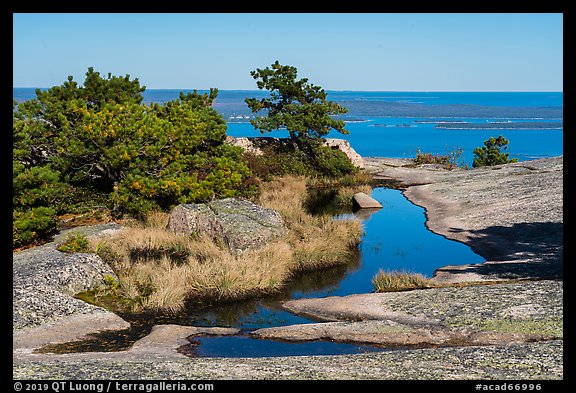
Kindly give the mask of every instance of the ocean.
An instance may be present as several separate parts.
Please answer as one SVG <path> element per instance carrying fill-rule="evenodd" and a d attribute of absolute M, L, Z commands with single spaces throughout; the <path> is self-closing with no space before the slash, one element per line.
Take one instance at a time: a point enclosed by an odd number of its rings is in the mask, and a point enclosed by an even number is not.
<path fill-rule="evenodd" d="M 353 148 L 362 156 L 373 157 L 414 158 L 417 152 L 445 155 L 462 148 L 459 164 L 472 165 L 474 148 L 482 146 L 489 137 L 501 135 L 509 140 L 508 150 L 511 158 L 516 158 L 520 161 L 563 155 L 563 92 L 389 92 L 327 91 L 329 100 L 335 101 L 348 108 L 348 113 L 342 116 L 350 133 L 346 136 L 334 131 L 327 136 L 348 140 Z M 257 90 L 221 90 L 213 108 L 219 111 L 228 123 L 228 135 L 239 137 L 263 136 L 248 122 L 253 115 L 244 102 L 245 97 L 264 97 L 268 93 Z M 145 103 L 157 102 L 161 103 L 178 98 L 180 91 L 189 92 L 185 89 L 148 89 L 143 94 Z M 13 97 L 20 101 L 35 97 L 34 88 L 13 88 Z M 266 134 L 267 136 L 286 137 L 288 132 L 280 130 Z"/>

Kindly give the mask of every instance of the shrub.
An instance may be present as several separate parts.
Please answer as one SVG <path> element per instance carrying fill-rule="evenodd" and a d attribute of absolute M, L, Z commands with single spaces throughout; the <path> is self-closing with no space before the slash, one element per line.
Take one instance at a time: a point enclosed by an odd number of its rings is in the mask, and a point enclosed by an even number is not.
<path fill-rule="evenodd" d="M 308 174 L 310 169 L 302 152 L 295 150 L 291 150 L 278 146 L 270 145 L 262 148 L 262 155 L 257 155 L 248 151 L 243 154 L 244 159 L 253 174 L 264 181 L 270 181 L 275 176 L 293 175 L 300 176 L 304 176 Z"/>
<path fill-rule="evenodd" d="M 49 207 L 40 206 L 28 209 L 23 211 L 13 210 L 13 248 L 15 248 L 34 243 L 47 238 L 57 232 L 57 226 L 58 222 L 55 210 Z"/>
<path fill-rule="evenodd" d="M 65 241 L 57 246 L 57 250 L 67 253 L 88 253 L 92 251 L 91 248 L 90 243 L 86 236 L 80 233 L 72 233 L 68 235 Z"/>
<path fill-rule="evenodd" d="M 61 213 L 66 210 L 66 196 L 71 193 L 72 187 L 61 181 L 60 172 L 53 170 L 50 165 L 28 167 L 17 161 L 13 163 L 13 208 L 20 209 L 27 209 L 42 206 L 50 206 L 54 208 L 56 212 Z"/>
<path fill-rule="evenodd" d="M 338 149 L 336 149 L 316 143 L 313 150 L 312 164 L 319 176 L 325 176 L 333 178 L 339 178 L 356 172 L 357 168 L 352 164 L 350 160 L 343 152 Z"/>
<path fill-rule="evenodd" d="M 459 148 L 455 148 L 450 151 L 444 155 L 428 153 L 424 153 L 417 149 L 416 156 L 414 160 L 415 164 L 419 165 L 426 164 L 435 164 L 440 165 L 447 169 L 452 169 L 459 166 L 459 161 L 464 149 Z"/>
<path fill-rule="evenodd" d="M 497 138 L 491 137 L 484 142 L 484 146 L 474 149 L 473 167 L 491 166 L 516 162 L 519 161 L 515 158 L 509 159 L 510 153 L 502 153 L 501 150 L 506 150 L 509 142 L 501 134 Z"/>
<path fill-rule="evenodd" d="M 36 90 L 36 98 L 20 103 L 13 102 L 13 179 L 15 216 L 13 236 L 14 245 L 38 240 L 53 231 L 52 213 L 59 214 L 110 208 L 117 217 L 126 213 L 142 216 L 149 211 L 167 209 L 179 203 L 194 203 L 222 197 L 255 195 L 258 183 L 250 180 L 252 176 L 250 170 L 242 158 L 241 149 L 225 144 L 226 122 L 211 106 L 217 95 L 217 89 L 211 89 L 209 94 L 189 93 L 167 103 L 147 105 L 142 104 L 144 87 L 135 79 L 109 75 L 106 79 L 89 67 L 83 86 L 78 85 L 71 76 L 60 86 L 55 86 L 45 91 Z M 35 213 L 27 212 L 40 206 L 46 208 Z"/>
<path fill-rule="evenodd" d="M 65 206 L 65 198 L 69 193 L 70 187 L 60 181 L 60 173 L 54 170 L 48 165 L 33 167 L 27 167 L 16 160 L 13 164 L 13 247 L 19 247 L 29 244 L 36 243 L 47 238 L 56 232 L 58 223 L 57 214 L 63 211 Z"/>
<path fill-rule="evenodd" d="M 259 155 L 248 152 L 244 152 L 244 158 L 253 174 L 266 181 L 271 180 L 273 176 L 282 176 L 289 175 L 315 177 L 324 177 L 334 179 L 345 177 L 356 173 L 357 169 L 345 154 L 339 150 L 323 145 L 321 139 L 301 137 L 296 139 L 277 143 L 272 142 L 261 148 L 263 154 Z"/>
<path fill-rule="evenodd" d="M 431 153 L 423 153 L 418 151 L 416 155 L 415 162 L 418 165 L 427 164 L 431 164 L 448 165 L 450 162 L 450 157 L 446 155 L 440 155 L 438 154 L 434 155 Z"/>

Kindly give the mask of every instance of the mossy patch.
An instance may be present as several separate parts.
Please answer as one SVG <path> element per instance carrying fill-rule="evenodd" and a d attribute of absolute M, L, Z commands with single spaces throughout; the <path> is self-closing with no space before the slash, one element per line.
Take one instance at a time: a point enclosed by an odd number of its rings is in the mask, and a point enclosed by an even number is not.
<path fill-rule="evenodd" d="M 485 331 L 492 331 L 500 333 L 536 335 L 552 339 L 556 339 L 563 338 L 563 318 L 555 317 L 547 319 L 487 319 L 466 321 L 466 323 L 450 324 L 451 326 L 458 327 L 465 325 Z"/>
<path fill-rule="evenodd" d="M 122 313 L 130 310 L 134 301 L 134 300 L 121 296 L 111 291 L 103 291 L 100 289 L 92 289 L 94 290 L 84 291 L 79 293 L 74 296 L 76 298 L 90 304 L 101 307 L 109 311 L 116 313 Z"/>

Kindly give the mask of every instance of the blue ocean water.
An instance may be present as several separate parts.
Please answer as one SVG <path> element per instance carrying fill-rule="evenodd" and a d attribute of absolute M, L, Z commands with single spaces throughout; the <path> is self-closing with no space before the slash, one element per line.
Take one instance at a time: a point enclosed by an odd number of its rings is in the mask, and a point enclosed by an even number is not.
<path fill-rule="evenodd" d="M 492 136 L 502 135 L 509 141 L 508 150 L 511 158 L 516 158 L 520 161 L 563 155 L 563 92 L 378 92 L 328 91 L 328 99 L 339 102 L 350 110 L 342 118 L 346 121 L 349 134 L 345 135 L 333 131 L 327 136 L 346 139 L 360 155 L 370 157 L 413 158 L 419 152 L 444 155 L 462 148 L 460 163 L 471 165 L 473 158 L 473 150 Z M 221 90 L 214 106 L 228 122 L 228 135 L 235 137 L 263 136 L 248 123 L 253 115 L 244 102 L 245 97 L 263 98 L 268 93 L 258 90 Z M 181 89 L 148 89 L 143 94 L 145 103 L 155 102 L 159 103 L 177 99 Z M 503 124 L 502 128 L 480 129 L 454 129 L 438 128 L 442 122 L 460 122 L 464 124 L 487 125 Z M 19 101 L 35 97 L 34 88 L 13 88 L 13 97 Z M 510 129 L 510 124 L 534 124 L 534 129 Z M 279 130 L 266 134 L 267 136 L 284 137 L 288 135 L 286 131 Z"/>

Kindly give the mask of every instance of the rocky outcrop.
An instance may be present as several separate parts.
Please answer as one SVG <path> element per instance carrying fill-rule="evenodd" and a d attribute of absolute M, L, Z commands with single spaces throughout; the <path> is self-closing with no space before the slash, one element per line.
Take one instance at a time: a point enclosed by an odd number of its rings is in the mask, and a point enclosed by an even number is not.
<path fill-rule="evenodd" d="M 364 168 L 365 166 L 364 159 L 353 149 L 348 141 L 343 139 L 331 138 L 324 138 L 324 144 L 330 147 L 337 149 L 341 151 L 349 158 L 353 165 L 359 168 Z"/>
<path fill-rule="evenodd" d="M 228 137 L 227 143 L 232 144 L 230 145 L 241 147 L 245 151 L 251 153 L 255 155 L 262 155 L 263 153 L 261 149 L 255 146 L 255 145 L 251 139 L 246 137 L 237 137 L 239 138 Z"/>
<path fill-rule="evenodd" d="M 114 271 L 96 254 L 85 254 L 81 253 L 67 254 L 56 250 L 58 240 L 64 237 L 65 233 L 59 235 L 58 239 L 43 246 L 19 252 L 13 253 L 13 329 L 19 329 L 36 326 L 49 322 L 54 322 L 72 315 L 85 314 L 102 311 L 101 308 L 93 306 L 72 297 L 77 293 L 91 289 L 102 284 L 105 275 L 115 277 Z M 107 233 L 118 227 L 108 224 L 98 226 L 101 232 Z"/>
<path fill-rule="evenodd" d="M 102 284 L 105 276 L 115 277 L 113 270 L 96 254 L 66 254 L 55 249 L 58 243 L 70 230 L 58 235 L 54 242 L 38 247 L 13 254 L 13 348 L 29 348 L 51 343 L 71 341 L 84 337 L 88 334 L 106 330 L 126 329 L 131 325 L 118 316 L 102 308 L 91 305 L 73 297 L 76 293 L 91 289 Z M 89 236 L 99 236 L 117 231 L 120 227 L 115 224 L 105 224 L 92 227 L 84 232 Z M 83 232 L 79 228 L 73 232 Z"/>
<path fill-rule="evenodd" d="M 352 200 L 354 210 L 365 209 L 379 209 L 383 206 L 376 200 L 363 192 L 359 192 L 354 194 Z"/>
<path fill-rule="evenodd" d="M 545 339 L 542 335 L 534 334 L 510 333 L 487 331 L 480 331 L 468 328 L 461 328 L 430 326 L 412 326 L 386 320 L 382 321 L 369 320 L 356 322 L 334 322 L 294 325 L 260 329 L 251 333 L 254 337 L 266 339 L 279 339 L 285 341 L 294 341 L 298 342 L 320 340 L 328 340 L 338 342 L 350 342 L 376 344 L 387 347 L 396 348 L 451 346 L 490 345 L 507 343 L 530 342 Z"/>
<path fill-rule="evenodd" d="M 221 240 L 231 250 L 238 250 L 242 251 L 247 249 L 261 246 L 274 239 L 286 233 L 286 227 L 282 218 L 279 213 L 272 209 L 264 208 L 246 200 L 235 198 L 225 198 L 227 199 L 216 200 L 206 204 L 183 204 L 173 208 L 167 228 L 173 231 L 186 234 L 206 234 L 212 238 Z"/>
<path fill-rule="evenodd" d="M 258 155 L 262 155 L 263 153 L 261 149 L 266 146 L 272 144 L 285 144 L 290 142 L 287 138 L 257 137 L 252 138 L 242 137 L 236 138 L 228 137 L 227 142 L 232 145 L 241 147 L 246 151 Z M 347 156 L 353 165 L 359 168 L 365 168 L 364 160 L 351 146 L 348 140 L 336 138 L 323 138 L 323 144 L 332 148 L 340 150 Z"/>
<path fill-rule="evenodd" d="M 263 137 L 239 137 L 235 138 L 230 136 L 228 136 L 225 142 L 231 145 L 241 147 L 245 151 L 251 153 L 255 155 L 262 155 L 263 153 L 262 149 L 266 148 L 268 146 L 281 147 L 285 147 L 292 142 L 290 142 L 289 138 Z"/>
<path fill-rule="evenodd" d="M 563 156 L 548 158 L 466 170 L 460 169 L 450 170 L 433 168 L 417 167 L 409 161 L 380 158 L 366 159 L 367 168 L 378 180 L 394 182 L 396 187 L 404 189 L 404 195 L 412 202 L 426 209 L 427 227 L 434 232 L 466 244 L 486 259 L 486 263 L 455 266 L 447 266 L 436 271 L 434 280 L 445 282 L 521 279 L 563 279 Z"/>
<path fill-rule="evenodd" d="M 240 329 L 220 327 L 199 327 L 168 324 L 166 325 L 155 325 L 152 330 L 148 335 L 137 341 L 133 345 L 129 350 L 129 352 L 138 354 L 151 353 L 155 355 L 162 354 L 166 356 L 178 357 L 176 350 L 180 347 L 190 345 L 190 341 L 186 338 L 203 335 L 216 335 L 220 336 L 237 334 Z"/>
<path fill-rule="evenodd" d="M 128 351 L 101 353 L 79 353 L 60 355 L 36 354 L 32 357 L 17 356 L 13 359 L 12 370 L 13 379 L 19 380 L 193 380 L 354 380 L 470 380 L 470 384 L 480 380 L 534 380 L 541 381 L 543 386 L 558 385 L 563 378 L 563 340 L 545 342 L 463 347 L 445 347 L 426 349 L 395 350 L 362 354 L 330 356 L 307 356 L 244 358 L 214 358 L 158 357 L 148 353 L 144 356 L 137 352 Z"/>
<path fill-rule="evenodd" d="M 491 345 L 505 343 L 538 341 L 563 338 L 563 284 L 559 281 L 545 280 L 494 285 L 478 285 L 461 288 L 451 287 L 391 293 L 362 294 L 339 297 L 300 299 L 287 301 L 283 307 L 291 312 L 327 322 L 260 329 L 253 332 L 254 336 L 261 338 L 301 341 L 324 339 L 345 342 L 374 343 L 393 347 L 404 346 L 446 346 Z"/>
<path fill-rule="evenodd" d="M 180 204 L 172 210 L 168 224 L 168 229 L 178 233 L 183 233 L 189 235 L 204 234 L 212 238 L 222 236 L 223 229 L 216 217 L 216 214 L 211 210 L 207 204 Z"/>

